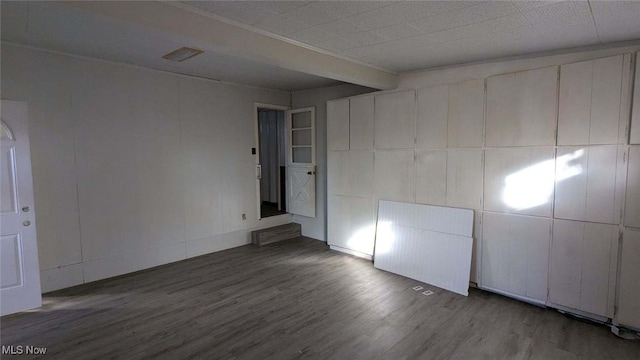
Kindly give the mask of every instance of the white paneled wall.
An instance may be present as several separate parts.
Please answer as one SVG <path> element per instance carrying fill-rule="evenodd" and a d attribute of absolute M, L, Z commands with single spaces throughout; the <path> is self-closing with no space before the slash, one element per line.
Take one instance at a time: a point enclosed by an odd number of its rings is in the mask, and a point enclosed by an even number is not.
<path fill-rule="evenodd" d="M 448 110 L 447 147 L 483 147 L 484 121 L 484 115 L 485 83 L 483 79 L 450 84 L 449 88 L 448 99 Z"/>
<path fill-rule="evenodd" d="M 640 181 L 637 179 L 640 179 L 640 146 L 631 146 L 630 148 L 627 178 L 624 226 L 640 228 Z"/>
<path fill-rule="evenodd" d="M 417 114 L 416 137 L 416 148 L 420 149 L 435 148 L 447 148 L 448 106 L 449 87 L 445 85 L 435 87 L 419 89 L 417 93 Z"/>
<path fill-rule="evenodd" d="M 416 150 L 416 192 L 415 194 L 417 203 L 437 205 L 446 205 L 447 181 L 447 150 L 443 149 L 438 150 Z"/>
<path fill-rule="evenodd" d="M 251 229 L 278 225 L 292 221 L 288 215 L 258 221 L 256 202 L 255 157 L 249 150 L 255 146 L 254 102 L 288 105 L 290 93 L 239 86 L 175 75 L 102 61 L 77 58 L 2 44 L 2 97 L 28 102 L 30 117 L 29 121 L 42 286 L 45 292 L 122 274 L 249 243 Z"/>
<path fill-rule="evenodd" d="M 347 99 L 327 102 L 327 150 L 349 150 L 349 131 L 350 133 L 349 117 L 350 113 L 349 108 L 349 100 Z"/>
<path fill-rule="evenodd" d="M 602 316 L 612 316 L 613 304 L 609 295 L 614 286 L 610 282 L 610 274 L 616 271 L 618 236 L 618 226 L 577 221 L 554 220 L 550 265 L 549 301 L 556 304 Z"/>
<path fill-rule="evenodd" d="M 414 202 L 414 178 L 415 174 L 414 155 L 414 150 L 383 150 L 375 152 L 374 171 L 375 194 L 377 199 L 390 200 L 405 202 Z"/>
<path fill-rule="evenodd" d="M 373 149 L 374 134 L 374 96 L 372 95 L 353 98 L 349 100 L 350 109 L 349 110 L 349 135 L 349 148 L 353 150 L 366 150 Z"/>
<path fill-rule="evenodd" d="M 560 66 L 560 79 L 559 112 L 558 121 L 558 145 L 614 144 L 618 142 L 621 127 L 625 127 L 626 125 L 620 115 L 620 108 L 622 92 L 622 82 L 623 66 L 629 66 L 630 59 L 628 54 Z"/>
<path fill-rule="evenodd" d="M 543 303 L 546 301 L 547 294 L 548 261 L 550 241 L 551 219 L 485 212 L 483 216 L 483 235 L 481 285 L 485 287 L 527 298 Z"/>
<path fill-rule="evenodd" d="M 640 297 L 640 281 L 638 281 L 638 274 L 640 274 L 640 229 L 625 228 L 622 246 L 619 286 L 618 321 L 623 325 L 631 326 L 636 328 L 640 328 L 640 303 L 638 300 Z"/>
<path fill-rule="evenodd" d="M 640 63 L 638 60 L 638 54 L 636 54 L 635 74 L 635 78 L 633 96 L 633 109 L 631 122 L 630 139 L 630 144 L 640 144 Z"/>
<path fill-rule="evenodd" d="M 502 148 L 486 149 L 485 154 L 484 210 L 500 212 L 550 217 L 552 209 L 551 199 L 553 195 L 554 179 L 554 147 L 522 147 L 518 148 Z"/>
<path fill-rule="evenodd" d="M 555 218 L 577 220 L 615 224 L 619 225 L 624 181 L 625 173 L 625 147 L 611 146 L 592 146 L 590 147 L 558 147 L 556 166 Z"/>
<path fill-rule="evenodd" d="M 481 209 L 482 199 L 482 149 L 447 149 L 446 206 L 474 209 Z"/>
<path fill-rule="evenodd" d="M 375 96 L 374 144 L 376 149 L 413 149 L 415 140 L 416 117 L 415 98 L 415 91 L 406 91 L 391 93 L 387 93 Z"/>
<path fill-rule="evenodd" d="M 489 77 L 487 81 L 486 116 L 486 146 L 528 146 L 555 145 L 555 134 L 557 119 L 557 91 L 558 67 L 553 67 Z"/>
<path fill-rule="evenodd" d="M 630 244 L 640 222 L 640 146 L 629 146 L 628 138 L 639 143 L 640 96 L 636 82 L 634 111 L 631 115 L 631 67 L 635 59 L 628 54 L 463 81 L 444 70 L 435 84 L 417 88 L 413 103 L 413 91 L 388 92 L 350 99 L 361 108 L 350 113 L 357 123 L 366 124 L 363 118 L 370 118 L 373 97 L 374 178 L 373 195 L 356 195 L 376 200 L 381 199 L 474 209 L 474 247 L 471 279 L 483 288 L 540 303 L 545 303 L 596 318 L 612 318 L 618 282 L 618 236 L 625 228 Z M 640 313 L 640 296 L 630 287 L 625 293 L 637 303 L 628 300 L 625 324 L 640 328 L 640 322 L 631 315 L 630 307 Z M 622 256 L 622 267 L 630 274 L 640 256 L 631 251 Z M 336 167 L 336 172 L 347 173 L 354 165 L 345 160 L 343 167 Z M 351 142 L 360 126 L 351 125 Z M 448 77 L 458 79 L 449 83 L 441 81 Z M 629 117 L 635 122 L 629 131 Z"/>

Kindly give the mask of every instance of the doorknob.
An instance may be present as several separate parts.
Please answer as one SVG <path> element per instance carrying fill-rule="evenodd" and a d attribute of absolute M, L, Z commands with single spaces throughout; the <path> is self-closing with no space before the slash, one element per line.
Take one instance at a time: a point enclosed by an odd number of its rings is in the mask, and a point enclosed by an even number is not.
<path fill-rule="evenodd" d="M 306 173 L 308 174 L 306 175 L 315 175 L 315 171 L 310 171 Z"/>
<path fill-rule="evenodd" d="M 31 224 L 32 223 L 28 220 L 26 221 L 24 221 L 23 224 L 25 226 L 30 226 Z"/>
<path fill-rule="evenodd" d="M 22 210 L 24 212 L 29 212 L 30 208 L 28 206 L 22 207 L 21 211 Z"/>

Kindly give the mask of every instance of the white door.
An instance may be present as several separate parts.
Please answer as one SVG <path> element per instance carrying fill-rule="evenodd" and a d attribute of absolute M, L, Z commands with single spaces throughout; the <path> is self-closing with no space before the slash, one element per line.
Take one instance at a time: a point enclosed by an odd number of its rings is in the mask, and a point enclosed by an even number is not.
<path fill-rule="evenodd" d="M 1 100 L 0 116 L 2 121 L 0 145 L 2 152 L 0 162 L 0 219 L 0 272 L 0 314 L 5 315 L 42 306 L 35 222 L 35 214 L 29 144 L 27 133 L 27 103 L 21 102 Z"/>
<path fill-rule="evenodd" d="M 291 110 L 286 111 L 289 140 L 287 178 L 287 187 L 289 194 L 288 198 L 289 212 L 295 214 L 310 217 L 316 217 L 316 184 L 315 177 L 316 173 L 315 168 L 316 163 L 315 148 L 315 107 Z"/>

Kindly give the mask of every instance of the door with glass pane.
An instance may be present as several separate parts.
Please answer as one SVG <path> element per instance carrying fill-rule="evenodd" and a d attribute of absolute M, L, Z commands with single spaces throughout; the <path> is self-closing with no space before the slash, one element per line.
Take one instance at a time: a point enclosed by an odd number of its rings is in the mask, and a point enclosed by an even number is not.
<path fill-rule="evenodd" d="M 289 193 L 289 212 L 295 214 L 310 217 L 315 217 L 316 211 L 316 183 L 315 178 L 316 174 L 315 139 L 315 107 L 306 108 L 287 111 L 287 123 L 289 135 L 288 164 L 288 184 L 287 188 Z"/>

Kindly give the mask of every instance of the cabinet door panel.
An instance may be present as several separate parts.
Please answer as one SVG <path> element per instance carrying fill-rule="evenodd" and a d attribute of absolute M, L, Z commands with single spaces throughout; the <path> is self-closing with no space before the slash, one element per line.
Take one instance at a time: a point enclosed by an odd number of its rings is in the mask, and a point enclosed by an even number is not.
<path fill-rule="evenodd" d="M 374 181 L 375 195 L 377 199 L 405 202 L 414 202 L 414 177 L 415 173 L 414 166 L 414 150 L 389 150 L 387 151 L 376 151 L 374 157 Z"/>
<path fill-rule="evenodd" d="M 447 85 L 418 89 L 418 101 L 416 148 L 446 148 L 447 144 L 447 125 L 449 94 Z"/>
<path fill-rule="evenodd" d="M 480 210 L 482 202 L 482 159 L 483 153 L 482 149 L 447 149 L 447 171 L 446 202 L 446 206 L 474 209 Z"/>
<path fill-rule="evenodd" d="M 415 91 L 406 91 L 376 95 L 375 100 L 374 144 L 376 149 L 414 149 L 416 117 Z"/>
<path fill-rule="evenodd" d="M 374 101 L 374 95 L 367 95 L 350 99 L 350 129 L 349 133 L 351 150 L 364 150 L 373 149 L 373 143 Z"/>
<path fill-rule="evenodd" d="M 454 83 L 449 86 L 448 124 L 447 139 L 447 147 L 481 147 L 483 143 L 484 113 L 484 79 Z"/>
<path fill-rule="evenodd" d="M 631 146 L 630 148 L 626 190 L 625 211 L 625 216 L 624 225 L 627 226 L 636 227 L 640 228 L 640 146 Z"/>
<path fill-rule="evenodd" d="M 327 102 L 327 150 L 349 150 L 349 99 L 343 99 L 341 100 L 331 101 Z"/>
<path fill-rule="evenodd" d="M 557 89 L 558 67 L 553 67 L 539 69 L 491 77 L 487 79 L 486 142 L 486 146 L 527 146 L 554 145 L 557 115 Z"/>
<path fill-rule="evenodd" d="M 416 150 L 416 203 L 435 205 L 445 205 L 446 201 L 447 175 L 447 150 Z"/>

